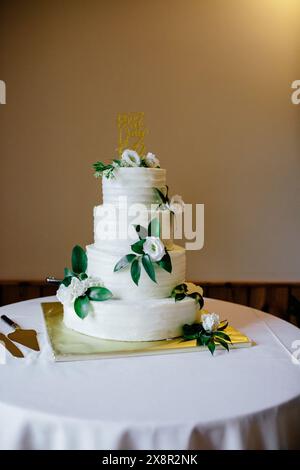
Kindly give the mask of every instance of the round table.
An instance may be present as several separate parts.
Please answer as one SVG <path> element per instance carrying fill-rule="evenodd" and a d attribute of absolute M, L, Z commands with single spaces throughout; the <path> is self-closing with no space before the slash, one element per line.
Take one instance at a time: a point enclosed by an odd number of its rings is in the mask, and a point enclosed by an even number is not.
<path fill-rule="evenodd" d="M 300 329 L 271 315 L 239 305 L 211 299 L 205 299 L 205 308 L 211 312 L 218 312 L 220 316 L 252 339 L 254 343 L 250 348 L 216 352 L 213 358 L 208 351 L 179 354 L 146 356 L 59 363 L 53 361 L 45 329 L 40 303 L 55 300 L 54 296 L 5 306 L 0 309 L 0 315 L 5 313 L 26 328 L 35 328 L 38 332 L 41 352 L 37 353 L 21 346 L 26 358 L 18 359 L 6 354 L 6 363 L 0 366 L 0 422 L 6 424 L 0 428 L 0 449 L 179 449 L 287 449 L 300 448 Z M 0 329 L 4 334 L 12 330 L 1 321 Z"/>

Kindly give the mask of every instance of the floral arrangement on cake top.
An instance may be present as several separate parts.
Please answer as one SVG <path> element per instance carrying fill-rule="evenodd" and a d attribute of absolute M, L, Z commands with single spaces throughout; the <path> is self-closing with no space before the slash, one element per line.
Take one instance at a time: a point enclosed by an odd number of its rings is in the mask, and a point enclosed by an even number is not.
<path fill-rule="evenodd" d="M 64 273 L 64 277 L 56 293 L 58 300 L 64 305 L 74 302 L 74 309 L 77 315 L 82 319 L 83 319 L 91 312 L 92 308 L 90 301 L 104 301 L 110 299 L 112 295 L 111 291 L 104 287 L 103 283 L 100 279 L 89 276 L 86 274 L 87 264 L 87 257 L 83 248 L 77 245 L 72 249 L 72 270 L 68 268 L 65 268 Z"/>
<path fill-rule="evenodd" d="M 136 230 L 139 240 L 130 246 L 133 252 L 126 255 L 120 259 L 114 268 L 114 272 L 117 272 L 131 265 L 131 277 L 135 284 L 138 285 L 141 273 L 141 263 L 152 281 L 156 283 L 156 275 L 154 267 L 155 264 L 170 273 L 172 272 L 172 265 L 170 256 L 168 252 L 160 238 L 160 224 L 158 219 L 154 218 L 150 222 L 147 229 L 138 224 L 134 226 Z"/>
<path fill-rule="evenodd" d="M 93 164 L 93 167 L 95 171 L 94 176 L 98 178 L 103 176 L 107 178 L 112 178 L 115 176 L 114 172 L 117 168 L 124 167 L 133 167 L 156 168 L 160 168 L 160 164 L 159 160 L 156 155 L 150 152 L 143 156 L 141 156 L 134 150 L 129 149 L 125 149 L 122 154 L 120 159 L 113 159 L 112 163 L 108 164 L 103 164 L 105 163 L 99 161 Z"/>

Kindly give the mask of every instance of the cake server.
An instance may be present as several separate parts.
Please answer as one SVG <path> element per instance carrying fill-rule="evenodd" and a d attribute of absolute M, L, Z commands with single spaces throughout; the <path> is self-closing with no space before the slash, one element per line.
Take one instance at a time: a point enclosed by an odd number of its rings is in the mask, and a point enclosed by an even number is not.
<path fill-rule="evenodd" d="M 21 344 L 32 349 L 36 351 L 40 351 L 40 350 L 37 338 L 37 334 L 35 330 L 26 330 L 21 328 L 20 326 L 5 315 L 2 315 L 1 318 L 4 321 L 9 325 L 14 328 L 16 328 L 14 332 L 8 334 L 7 337 L 11 340 Z"/>
<path fill-rule="evenodd" d="M 24 356 L 21 350 L 6 336 L 2 333 L 0 331 L 0 342 L 2 342 L 7 350 L 14 356 L 20 358 L 24 358 Z"/>

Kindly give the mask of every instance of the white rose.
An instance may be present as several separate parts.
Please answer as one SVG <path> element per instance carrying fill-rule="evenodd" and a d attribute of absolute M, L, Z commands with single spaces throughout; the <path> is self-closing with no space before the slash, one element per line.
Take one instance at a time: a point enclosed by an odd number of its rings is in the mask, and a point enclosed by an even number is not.
<path fill-rule="evenodd" d="M 78 297 L 84 295 L 88 287 L 87 286 L 86 279 L 82 281 L 75 277 L 73 277 L 69 286 L 67 286 L 67 287 L 63 284 L 62 283 L 57 291 L 56 295 L 59 301 L 63 304 L 71 303 Z"/>
<path fill-rule="evenodd" d="M 61 284 L 58 289 L 56 293 L 56 296 L 57 298 L 63 305 L 71 303 L 72 293 L 71 295 L 71 290 L 63 284 Z"/>
<path fill-rule="evenodd" d="M 153 154 L 154 153 L 148 152 L 144 159 L 144 161 L 147 167 L 151 168 L 155 168 L 160 167 L 160 162 L 158 158 Z"/>
<path fill-rule="evenodd" d="M 169 205 L 169 209 L 175 213 L 180 213 L 184 211 L 184 202 L 181 196 L 179 195 L 173 195 L 171 199 Z"/>
<path fill-rule="evenodd" d="M 160 261 L 163 257 L 165 254 L 165 249 L 164 245 L 160 239 L 160 238 L 152 236 L 148 236 L 147 238 L 146 236 L 146 241 L 144 242 L 143 249 L 144 253 L 149 255 L 150 259 L 153 261 Z"/>
<path fill-rule="evenodd" d="M 123 163 L 127 166 L 131 167 L 135 167 L 140 166 L 141 160 L 137 152 L 133 150 L 127 149 L 123 151 L 122 156 L 121 158 Z"/>
<path fill-rule="evenodd" d="M 219 315 L 215 313 L 210 313 L 212 314 L 202 314 L 201 319 L 202 325 L 205 330 L 205 331 L 210 333 L 216 331 L 218 328 L 220 324 L 220 320 Z"/>

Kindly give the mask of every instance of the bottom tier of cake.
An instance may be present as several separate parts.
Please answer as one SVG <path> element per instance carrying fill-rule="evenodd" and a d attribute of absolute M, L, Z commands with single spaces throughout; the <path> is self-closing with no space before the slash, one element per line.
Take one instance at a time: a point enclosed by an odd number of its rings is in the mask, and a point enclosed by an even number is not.
<path fill-rule="evenodd" d="M 198 309 L 194 299 L 188 298 L 175 303 L 174 298 L 166 298 L 164 299 L 150 299 L 131 302 L 122 300 L 114 299 L 103 302 L 92 302 L 93 307 L 93 311 L 84 319 L 79 318 L 76 314 L 72 305 L 68 306 L 64 305 L 64 322 L 67 327 L 83 334 L 104 339 L 124 341 L 148 341 L 161 340 L 181 336 L 182 332 L 182 326 L 187 323 L 189 324 L 195 322 Z"/>

